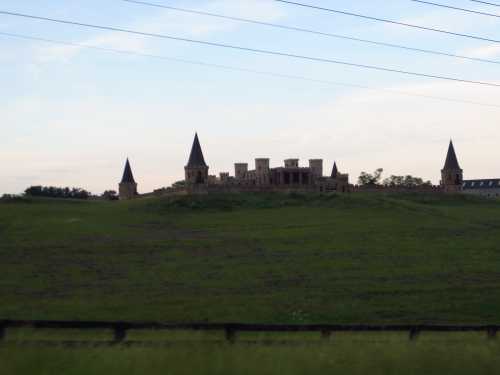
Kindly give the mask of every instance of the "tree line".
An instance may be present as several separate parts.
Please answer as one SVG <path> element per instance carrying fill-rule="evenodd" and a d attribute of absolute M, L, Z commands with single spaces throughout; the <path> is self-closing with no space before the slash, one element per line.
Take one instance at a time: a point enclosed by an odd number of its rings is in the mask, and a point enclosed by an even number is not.
<path fill-rule="evenodd" d="M 372 173 L 362 172 L 361 173 L 358 179 L 358 185 L 365 186 L 381 186 L 390 187 L 413 188 L 425 186 L 432 186 L 431 181 L 424 181 L 422 178 L 409 175 L 401 176 L 396 175 L 392 175 L 386 179 L 382 180 L 383 168 L 379 168 Z"/>
<path fill-rule="evenodd" d="M 31 186 L 24 191 L 25 196 L 40 197 L 58 198 L 67 199 L 86 199 L 91 198 L 92 194 L 86 190 L 81 188 L 77 188 L 46 186 Z"/>
<path fill-rule="evenodd" d="M 10 200 L 21 199 L 24 197 L 43 197 L 48 198 L 71 199 L 77 199 L 86 200 L 91 198 L 109 200 L 119 200 L 118 193 L 114 190 L 107 190 L 99 196 L 97 195 L 92 195 L 92 193 L 84 189 L 75 187 L 72 188 L 68 187 L 59 187 L 35 185 L 37 186 L 31 186 L 25 189 L 24 193 L 19 195 L 15 194 L 3 194 L 0 198 L 2 200 Z"/>

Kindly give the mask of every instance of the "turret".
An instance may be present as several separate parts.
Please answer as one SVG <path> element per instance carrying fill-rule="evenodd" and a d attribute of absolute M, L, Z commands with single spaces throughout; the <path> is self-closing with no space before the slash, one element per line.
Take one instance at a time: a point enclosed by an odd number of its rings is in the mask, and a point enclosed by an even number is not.
<path fill-rule="evenodd" d="M 188 162 L 185 168 L 185 180 L 188 185 L 199 185 L 208 184 L 208 173 L 209 167 L 206 165 L 201 147 L 197 133 L 195 136 L 192 147 Z"/>
<path fill-rule="evenodd" d="M 134 179 L 131 168 L 128 158 L 127 158 L 122 178 L 121 182 L 119 184 L 119 196 L 120 200 L 129 200 L 134 198 L 138 195 L 137 190 L 137 184 Z"/>
<path fill-rule="evenodd" d="M 339 171 L 338 173 L 338 168 L 336 163 L 335 161 L 332 169 L 331 178 L 335 179 L 338 177 Z"/>
<path fill-rule="evenodd" d="M 319 178 L 323 177 L 323 160 L 321 159 L 310 159 L 309 162 L 309 166 L 312 172 L 312 174 L 315 178 Z"/>
<path fill-rule="evenodd" d="M 460 167 L 458 161 L 452 141 L 450 141 L 446 159 L 444 167 L 441 172 L 441 184 L 445 191 L 446 192 L 456 192 L 461 191 L 463 182 L 463 171 Z"/>
<path fill-rule="evenodd" d="M 291 158 L 293 159 L 288 159 L 284 160 L 284 164 L 285 168 L 298 168 L 299 166 L 299 159 Z"/>
<path fill-rule="evenodd" d="M 238 180 L 244 180 L 248 172 L 248 163 L 236 163 L 235 166 L 235 178 Z"/>
<path fill-rule="evenodd" d="M 255 158 L 255 163 L 256 183 L 259 185 L 265 185 L 269 184 L 270 180 L 270 159 L 266 158 L 257 158 L 256 160 Z"/>

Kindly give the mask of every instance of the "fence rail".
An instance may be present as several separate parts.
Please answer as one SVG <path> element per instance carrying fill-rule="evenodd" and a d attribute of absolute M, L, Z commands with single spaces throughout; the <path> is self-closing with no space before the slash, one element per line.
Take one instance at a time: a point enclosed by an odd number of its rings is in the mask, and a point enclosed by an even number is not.
<path fill-rule="evenodd" d="M 363 325 L 313 324 L 286 324 L 282 325 L 272 324 L 213 323 L 179 323 L 104 321 L 66 321 L 44 320 L 0 320 L 0 341 L 5 340 L 7 329 L 12 328 L 50 329 L 58 330 L 67 329 L 87 330 L 108 329 L 114 332 L 114 342 L 118 343 L 126 341 L 128 331 L 139 330 L 172 331 L 176 330 L 197 331 L 220 331 L 225 332 L 225 339 L 230 342 L 234 342 L 238 332 L 271 333 L 278 333 L 295 332 L 310 333 L 319 332 L 322 339 L 329 339 L 333 333 L 350 332 L 408 332 L 409 340 L 414 340 L 423 332 L 484 332 L 489 339 L 495 339 L 500 329 L 500 325 L 429 325 L 425 324 L 415 325 Z"/>

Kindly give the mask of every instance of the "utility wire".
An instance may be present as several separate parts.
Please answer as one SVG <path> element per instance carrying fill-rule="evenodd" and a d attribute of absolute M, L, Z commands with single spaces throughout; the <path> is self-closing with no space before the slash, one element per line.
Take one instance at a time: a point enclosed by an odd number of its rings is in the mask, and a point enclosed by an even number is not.
<path fill-rule="evenodd" d="M 475 0 L 469 0 L 469 1 L 482 4 L 494 6 L 500 7 L 500 4 L 496 3 L 489 2 L 485 1 Z"/>
<path fill-rule="evenodd" d="M 368 90 L 378 92 L 386 92 L 395 95 L 424 98 L 433 100 L 457 103 L 473 105 L 494 108 L 500 108 L 499 104 L 486 103 L 454 98 L 414 93 L 391 89 L 378 88 L 356 84 L 317 79 L 316 78 L 265 71 L 206 62 L 145 53 L 126 50 L 123 50 L 78 43 L 62 41 L 51 39 L 12 33 L 0 32 L 0 36 L 4 36 L 14 38 L 48 43 L 75 47 L 93 50 L 116 53 L 125 55 L 136 56 L 180 63 L 207 67 L 230 71 L 235 71 L 292 80 L 304 81 L 332 86 L 340 86 Z"/>
<path fill-rule="evenodd" d="M 439 51 L 419 48 L 371 40 L 359 38 L 343 35 L 324 32 L 291 26 L 248 19 L 244 18 L 222 15 L 220 14 L 194 10 L 159 4 L 144 1 L 130 0 L 120 0 L 122 1 L 135 4 L 172 10 L 187 13 L 213 17 L 235 21 L 272 27 L 287 30 L 313 34 L 328 37 L 347 40 L 381 46 L 400 49 L 422 53 L 437 55 L 485 63 L 500 64 L 500 61 L 487 59 L 478 58 Z"/>
<path fill-rule="evenodd" d="M 419 0 L 408 0 L 410 1 L 423 4 L 445 8 L 474 14 L 493 17 L 500 18 L 500 15 L 491 13 L 473 10 L 454 6 L 436 3 L 434 2 Z"/>
<path fill-rule="evenodd" d="M 469 80 L 460 78 L 415 72 L 397 69 L 351 62 L 303 55 L 240 46 L 199 40 L 160 34 L 144 32 L 133 30 L 114 27 L 91 24 L 65 20 L 37 16 L 26 14 L 4 11 L 0 11 L 1 14 L 39 20 L 57 23 L 117 32 L 178 41 L 208 46 L 223 48 L 260 54 L 271 55 L 309 61 L 348 66 L 363 69 L 373 70 L 428 78 L 466 83 L 485 86 L 496 87 L 500 87 L 500 84 L 491 82 Z"/>
<path fill-rule="evenodd" d="M 361 14 L 338 10 L 336 9 L 321 7 L 303 3 L 293 1 L 285 0 L 272 0 L 274 1 L 291 5 L 314 9 L 328 12 L 366 19 L 381 22 L 412 28 L 440 33 L 455 36 L 478 40 L 491 42 L 496 43 L 500 43 L 500 40 L 468 34 L 454 32 L 442 29 L 428 27 L 411 24 L 406 23 L 383 18 L 374 17 Z"/>

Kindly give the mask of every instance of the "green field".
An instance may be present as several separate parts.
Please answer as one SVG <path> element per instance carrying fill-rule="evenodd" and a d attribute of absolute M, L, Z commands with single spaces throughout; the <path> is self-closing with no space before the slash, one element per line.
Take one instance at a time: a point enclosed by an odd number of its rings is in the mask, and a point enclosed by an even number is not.
<path fill-rule="evenodd" d="M 500 343 L 496 340 L 487 340 L 482 336 L 458 334 L 425 334 L 416 342 L 409 342 L 406 335 L 393 334 L 357 335 L 334 335 L 333 342 L 326 344 L 318 344 L 306 337 L 306 342 L 299 345 L 279 345 L 275 346 L 236 344 L 217 345 L 196 343 L 164 348 L 143 347 L 77 348 L 71 349 L 57 348 L 12 347 L 6 346 L 0 347 L 0 375 L 32 375 L 36 374 L 51 375 L 132 375 L 198 374 L 213 375 L 265 375 L 269 374 L 306 375 L 341 374 L 400 375 L 487 374 L 496 375 L 500 366 Z"/>
<path fill-rule="evenodd" d="M 343 195 L 246 194 L 171 198 L 145 198 L 130 202 L 88 202 L 30 199 L 0 203 L 0 319 L 69 319 L 276 323 L 500 323 L 500 202 L 458 195 L 409 194 L 405 195 L 361 194 Z"/>

